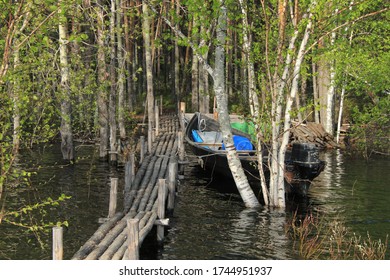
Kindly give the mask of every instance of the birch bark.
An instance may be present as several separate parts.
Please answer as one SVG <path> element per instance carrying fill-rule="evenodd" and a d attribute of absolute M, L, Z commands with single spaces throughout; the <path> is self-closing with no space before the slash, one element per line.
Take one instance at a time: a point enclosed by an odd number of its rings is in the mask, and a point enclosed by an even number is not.
<path fill-rule="evenodd" d="M 255 207 L 259 207 L 260 205 L 249 184 L 246 176 L 243 170 L 233 142 L 232 137 L 228 107 L 227 95 L 225 91 L 224 77 L 225 53 L 224 47 L 226 38 L 226 30 L 227 12 L 223 0 L 219 1 L 221 5 L 217 28 L 217 43 L 215 53 L 215 65 L 214 88 L 217 101 L 217 105 L 221 130 L 227 153 L 229 167 L 230 169 L 239 192 L 244 201 L 245 205 L 250 208 Z"/>
<path fill-rule="evenodd" d="M 69 81 L 69 70 L 68 59 L 67 40 L 66 19 L 62 6 L 62 1 L 59 2 L 59 10 L 58 10 L 60 17 L 58 28 L 59 32 L 60 56 L 61 80 L 60 84 L 61 86 L 61 123 L 60 127 L 61 141 L 61 149 L 64 161 L 65 160 L 73 161 L 74 157 L 74 153 L 73 136 L 71 124 L 71 109 Z"/>

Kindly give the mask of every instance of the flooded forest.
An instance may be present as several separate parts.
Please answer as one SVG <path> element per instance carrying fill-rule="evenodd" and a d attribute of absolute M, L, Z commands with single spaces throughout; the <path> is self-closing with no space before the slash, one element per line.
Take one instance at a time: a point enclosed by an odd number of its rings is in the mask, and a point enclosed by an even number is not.
<path fill-rule="evenodd" d="M 69 259 L 99 226 L 98 219 L 107 216 L 110 178 L 119 177 L 119 197 L 123 196 L 124 162 L 131 152 L 138 157 L 140 136 L 144 136 L 148 146 L 152 145 L 151 131 L 157 127 L 155 115 L 179 115 L 181 111 L 217 115 L 228 153 L 230 170 L 239 170 L 235 150 L 230 150 L 232 139 L 229 115 L 234 114 L 253 125 L 254 145 L 261 156 L 263 146 L 270 151 L 267 166 L 272 178 L 265 182 L 261 168 L 258 186 L 263 190 L 252 199 L 246 199 L 240 191 L 248 185 L 247 178 L 239 172 L 228 182 L 201 169 L 187 148 L 188 161 L 177 194 L 179 199 L 162 248 L 149 239 L 141 252 L 141 259 L 389 259 L 390 207 L 389 165 L 390 147 L 390 40 L 390 5 L 386 1 L 264 0 L 94 0 L 6 0 L 0 2 L 0 259 L 51 259 L 51 231 L 54 226 L 64 227 L 64 256 Z M 285 195 L 284 183 L 287 175 L 284 165 L 287 151 L 294 142 L 311 142 L 317 147 L 325 169 L 313 182 L 307 196 L 291 199 Z M 309 127 L 322 131 L 324 137 L 311 136 Z"/>

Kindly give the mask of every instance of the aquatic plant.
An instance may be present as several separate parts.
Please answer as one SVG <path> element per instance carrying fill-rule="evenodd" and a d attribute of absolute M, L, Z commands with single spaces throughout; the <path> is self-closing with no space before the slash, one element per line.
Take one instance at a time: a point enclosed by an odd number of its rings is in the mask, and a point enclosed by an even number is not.
<path fill-rule="evenodd" d="M 388 245 L 388 236 L 386 236 L 385 241 L 372 239 L 368 232 L 365 238 L 355 233 L 351 233 L 342 220 L 336 219 L 332 221 L 326 221 L 318 215 L 314 216 L 310 213 L 303 217 L 299 217 L 296 212 L 286 224 L 285 231 L 288 236 L 293 239 L 295 248 L 302 259 L 321 259 L 344 260 L 382 260 L 386 258 L 386 253 Z"/>

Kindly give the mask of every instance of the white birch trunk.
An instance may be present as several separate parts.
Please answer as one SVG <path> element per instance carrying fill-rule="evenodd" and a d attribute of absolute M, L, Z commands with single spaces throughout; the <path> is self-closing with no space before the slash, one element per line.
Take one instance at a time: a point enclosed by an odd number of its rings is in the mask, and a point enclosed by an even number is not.
<path fill-rule="evenodd" d="M 152 52 L 150 38 L 151 34 L 150 33 L 150 18 L 148 5 L 143 1 L 142 5 L 143 17 L 142 25 L 143 33 L 144 44 L 145 56 L 146 72 L 147 94 L 148 121 L 148 128 L 149 130 L 153 129 L 154 125 L 154 101 L 153 78 L 153 71 L 152 56 Z M 151 137 L 148 137 L 148 145 L 149 149 L 152 146 Z"/>
<path fill-rule="evenodd" d="M 277 84 L 274 88 L 275 92 L 273 96 L 272 105 L 272 147 L 270 157 L 271 157 L 270 168 L 270 187 L 269 185 L 270 198 L 269 196 L 271 206 L 278 206 L 278 190 L 280 185 L 279 180 L 282 176 L 279 176 L 280 168 L 279 169 L 280 161 L 278 158 L 278 154 L 280 147 L 279 142 L 281 118 L 282 115 L 284 91 L 286 86 L 286 82 L 289 75 L 288 75 L 292 60 L 293 59 L 292 54 L 295 46 L 295 42 L 298 36 L 298 30 L 296 30 L 290 40 L 283 72 L 281 79 L 277 81 Z M 282 164 L 284 165 L 284 161 Z"/>
<path fill-rule="evenodd" d="M 346 87 L 343 87 L 341 92 L 340 103 L 338 118 L 337 126 L 336 143 L 339 144 L 340 137 L 340 133 L 342 121 L 342 117 L 344 104 L 345 88 Z"/>
<path fill-rule="evenodd" d="M 320 116 L 319 103 L 320 105 L 319 99 L 319 95 L 317 83 L 317 76 L 316 63 L 314 62 L 312 62 L 312 71 L 313 87 L 314 105 L 314 115 L 315 123 L 319 124 L 320 122 Z"/>
<path fill-rule="evenodd" d="M 70 99 L 69 76 L 68 54 L 67 45 L 67 32 L 65 22 L 66 24 L 66 17 L 63 16 L 62 1 L 59 1 L 59 11 L 60 17 L 58 29 L 59 31 L 60 57 L 61 79 L 61 124 L 60 128 L 61 138 L 61 149 L 64 160 L 68 160 L 72 161 L 74 159 L 74 155 L 73 136 L 71 124 L 71 104 Z"/>
<path fill-rule="evenodd" d="M 299 82 L 301 66 L 305 55 L 306 48 L 311 31 L 312 27 L 312 17 L 311 13 L 309 17 L 309 21 L 307 24 L 303 39 L 302 39 L 295 63 L 293 74 L 293 79 L 291 88 L 290 93 L 288 97 L 285 110 L 284 121 L 284 128 L 282 140 L 280 147 L 278 159 L 279 161 L 279 168 L 278 193 L 278 207 L 285 207 L 285 201 L 284 178 L 284 169 L 285 155 L 287 148 L 290 135 L 291 119 L 291 111 L 294 100 L 298 92 L 298 82 Z"/>
<path fill-rule="evenodd" d="M 260 109 L 259 100 L 256 91 L 255 79 L 254 66 L 250 56 L 251 48 L 251 42 L 249 34 L 249 26 L 247 18 L 247 14 L 246 5 L 243 0 L 239 0 L 243 19 L 243 51 L 245 55 L 248 73 L 249 97 L 250 109 L 252 116 L 255 121 L 255 127 L 258 132 L 257 139 L 258 166 L 260 177 L 260 182 L 264 201 L 265 205 L 269 205 L 269 193 L 265 177 L 263 165 L 263 154 L 262 144 L 261 140 L 262 136 L 260 132 L 257 120 L 260 114 Z"/>
<path fill-rule="evenodd" d="M 215 65 L 214 88 L 219 116 L 219 121 L 227 153 L 228 163 L 238 190 L 245 203 L 246 207 L 259 207 L 260 205 L 249 184 L 246 176 L 243 170 L 234 145 L 232 137 L 228 107 L 227 95 L 225 91 L 224 76 L 225 54 L 224 48 L 226 37 L 226 27 L 227 13 L 223 0 L 221 0 L 220 14 L 218 19 L 217 34 L 217 44 L 215 52 Z"/>

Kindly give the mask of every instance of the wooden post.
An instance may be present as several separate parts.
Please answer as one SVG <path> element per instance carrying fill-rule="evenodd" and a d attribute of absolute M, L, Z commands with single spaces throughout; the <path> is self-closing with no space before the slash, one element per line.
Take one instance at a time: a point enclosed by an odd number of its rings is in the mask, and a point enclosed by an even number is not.
<path fill-rule="evenodd" d="M 157 137 L 159 134 L 159 109 L 158 105 L 156 105 L 155 106 L 155 136 Z M 157 102 L 155 103 L 157 104 Z"/>
<path fill-rule="evenodd" d="M 129 201 L 128 201 L 132 185 L 134 179 L 135 171 L 134 167 L 135 163 L 134 153 L 131 153 L 128 160 L 125 165 L 125 178 L 124 197 L 124 207 L 126 210 L 126 207 L 130 207 L 130 205 L 128 205 Z"/>
<path fill-rule="evenodd" d="M 180 102 L 180 113 L 179 111 L 180 126 L 182 131 L 185 131 L 185 127 L 184 122 L 186 110 L 186 103 L 184 102 Z"/>
<path fill-rule="evenodd" d="M 129 219 L 127 220 L 128 240 L 128 244 L 127 246 L 128 250 L 127 259 L 130 260 L 139 260 L 139 219 Z"/>
<path fill-rule="evenodd" d="M 55 226 L 57 227 L 53 227 L 52 231 L 53 241 L 52 250 L 53 260 L 62 260 L 63 258 L 63 228 L 61 227 Z"/>
<path fill-rule="evenodd" d="M 173 161 L 169 163 L 168 172 L 168 192 L 169 190 L 167 209 L 168 215 L 172 215 L 174 210 L 176 191 L 176 182 L 178 165 L 176 160 Z"/>
<path fill-rule="evenodd" d="M 164 114 L 163 113 L 163 97 L 164 96 L 160 95 L 160 115 Z"/>
<path fill-rule="evenodd" d="M 133 153 L 131 153 L 129 159 L 131 163 L 131 175 L 132 173 L 131 179 L 131 183 L 133 183 L 135 176 L 135 154 Z"/>
<path fill-rule="evenodd" d="M 179 173 L 180 175 L 184 175 L 184 164 L 185 155 L 184 142 L 183 131 L 178 131 L 178 144 L 179 162 Z"/>
<path fill-rule="evenodd" d="M 159 219 L 161 220 L 165 218 L 165 213 L 166 193 L 166 179 L 159 179 L 158 182 L 158 205 L 157 214 Z M 157 229 L 157 239 L 158 243 L 162 243 L 164 239 L 164 226 L 158 224 Z"/>
<path fill-rule="evenodd" d="M 148 152 L 151 153 L 152 151 L 152 129 L 149 125 L 148 127 Z"/>
<path fill-rule="evenodd" d="M 141 136 L 140 139 L 140 164 L 142 163 L 144 158 L 145 152 L 145 136 Z"/>
<path fill-rule="evenodd" d="M 111 178 L 110 198 L 109 205 L 109 209 L 108 218 L 110 218 L 114 216 L 116 212 L 117 202 L 117 192 L 118 182 L 118 178 Z"/>

